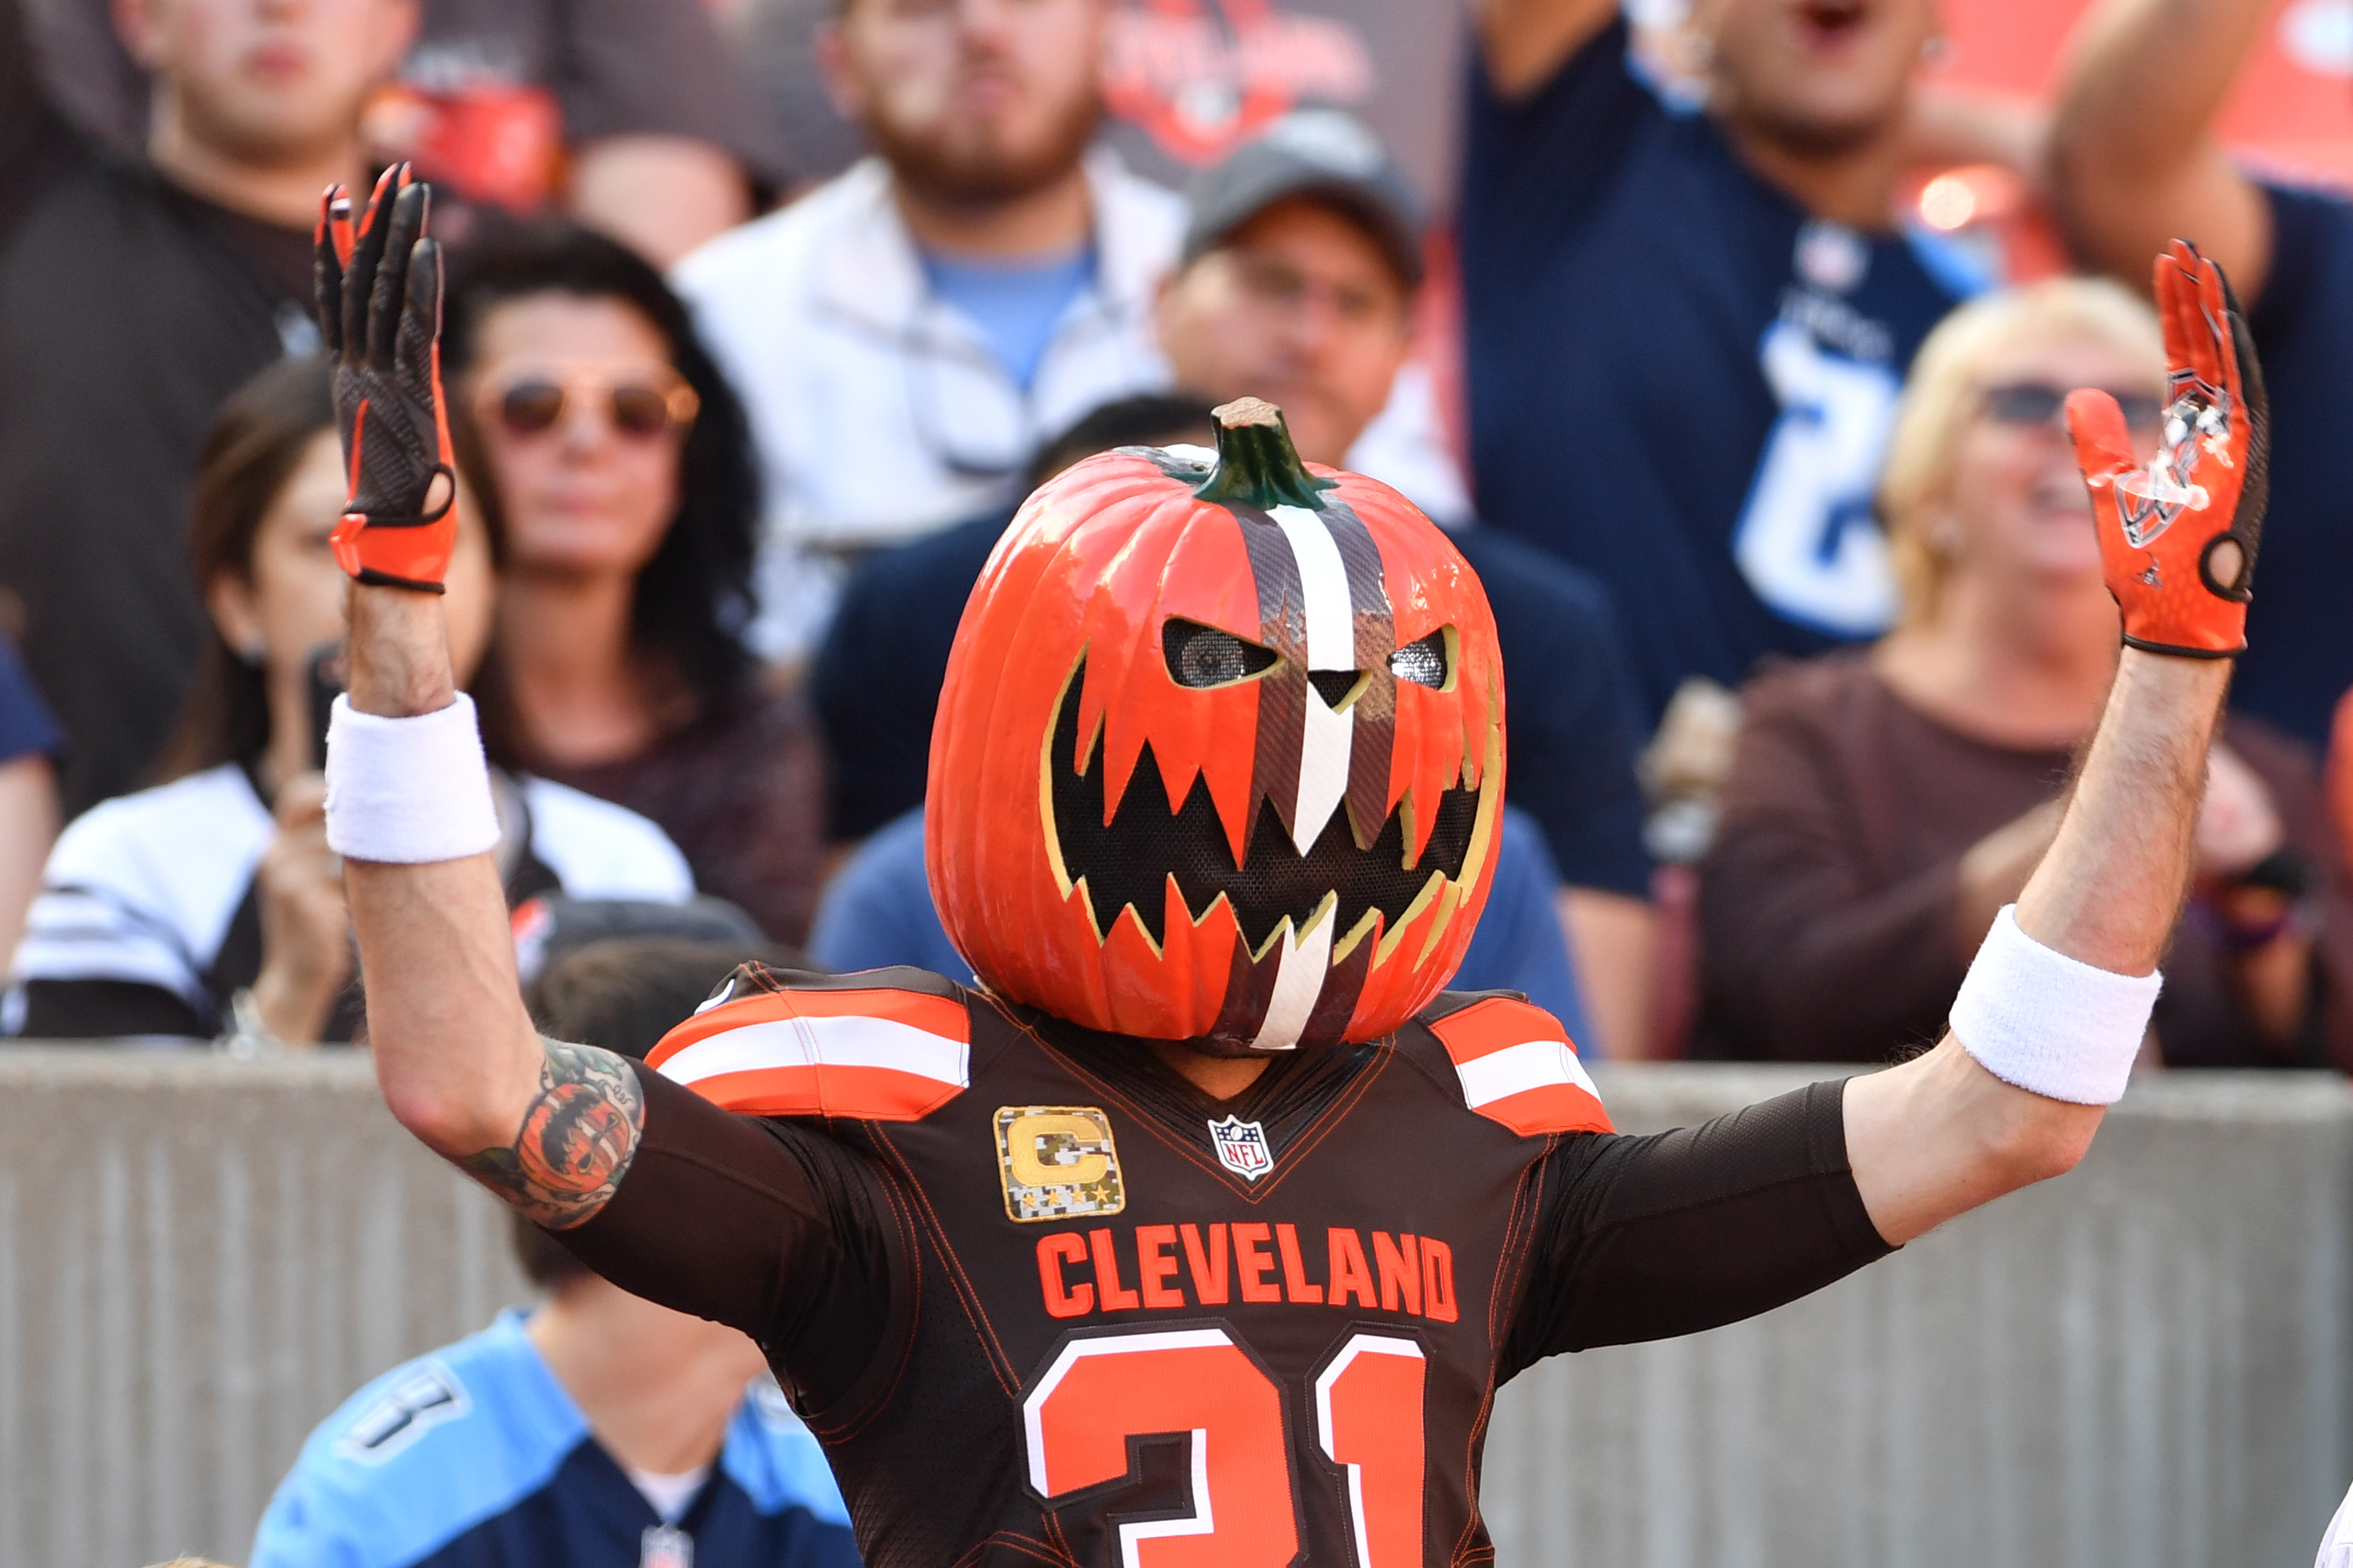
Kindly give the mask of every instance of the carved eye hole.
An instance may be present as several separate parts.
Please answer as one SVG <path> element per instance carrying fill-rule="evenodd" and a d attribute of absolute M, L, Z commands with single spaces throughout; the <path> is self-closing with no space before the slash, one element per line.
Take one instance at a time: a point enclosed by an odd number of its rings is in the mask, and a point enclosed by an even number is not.
<path fill-rule="evenodd" d="M 1442 628 L 1396 650 L 1389 656 L 1389 667 L 1395 678 L 1435 689 L 1442 689 L 1447 684 L 1449 670 L 1445 632 Z"/>
<path fill-rule="evenodd" d="M 1278 658 L 1272 650 L 1240 638 L 1220 629 L 1173 617 L 1164 624 L 1164 653 L 1169 674 L 1181 687 L 1207 689 L 1231 684 L 1261 673 L 1274 665 Z"/>

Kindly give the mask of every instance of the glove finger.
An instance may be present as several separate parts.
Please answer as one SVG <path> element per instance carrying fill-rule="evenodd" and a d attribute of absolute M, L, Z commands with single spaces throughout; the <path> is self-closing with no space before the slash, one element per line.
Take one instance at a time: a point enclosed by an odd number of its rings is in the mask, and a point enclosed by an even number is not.
<path fill-rule="evenodd" d="M 2227 277 L 2217 265 L 2232 352 L 2232 365 L 2237 380 L 2236 392 L 2249 414 L 2253 433 L 2267 440 L 2268 407 L 2267 391 L 2244 310 Z"/>
<path fill-rule="evenodd" d="M 2129 429 L 2116 398 L 2106 392 L 2099 389 L 2079 389 L 2067 395 L 2064 413 L 2079 466 L 2088 488 L 2097 490 L 2113 483 L 2116 477 L 2137 467 Z"/>
<path fill-rule="evenodd" d="M 2210 387 L 2222 388 L 2228 384 L 2219 342 L 2224 327 L 2219 310 L 2209 311 L 2207 289 L 2209 265 L 2188 242 L 2176 239 L 2168 253 L 2174 275 L 2171 288 L 2170 312 L 2175 321 L 2179 357 L 2170 359 L 2174 368 L 2189 372 Z"/>
<path fill-rule="evenodd" d="M 442 301 L 441 256 L 437 241 L 423 237 L 415 243 L 406 277 L 406 307 L 401 315 L 394 364 L 397 381 L 419 412 L 431 408 L 435 400 L 433 376 Z"/>
<path fill-rule="evenodd" d="M 380 176 L 358 226 L 345 269 L 343 334 L 350 352 L 364 355 L 370 347 L 369 313 L 376 275 L 385 249 L 390 215 L 387 210 L 387 189 L 399 165 Z"/>
<path fill-rule="evenodd" d="M 2175 240 L 2157 259 L 2153 271 L 2154 300 L 2159 316 L 2169 377 L 2176 379 L 2177 391 L 2181 378 L 2199 374 L 2197 331 L 2193 311 L 2186 308 L 2185 295 L 2194 292 L 2183 266 L 2182 243 Z"/>
<path fill-rule="evenodd" d="M 332 356 L 342 352 L 342 294 L 343 277 L 341 258 L 337 253 L 334 226 L 336 203 L 343 197 L 341 185 L 331 186 L 322 200 L 321 216 L 314 235 L 314 302 L 324 350 Z"/>
<path fill-rule="evenodd" d="M 2197 255 L 2195 298 L 2201 329 L 2201 340 L 2211 365 L 2209 384 L 2236 395 L 2232 346 L 2222 277 L 2215 262 Z"/>
<path fill-rule="evenodd" d="M 395 364 L 403 308 L 407 296 L 406 280 L 413 252 L 421 234 L 424 186 L 404 185 L 394 199 L 382 260 L 373 285 L 369 310 L 370 332 L 367 347 L 369 362 L 379 369 L 390 370 Z"/>

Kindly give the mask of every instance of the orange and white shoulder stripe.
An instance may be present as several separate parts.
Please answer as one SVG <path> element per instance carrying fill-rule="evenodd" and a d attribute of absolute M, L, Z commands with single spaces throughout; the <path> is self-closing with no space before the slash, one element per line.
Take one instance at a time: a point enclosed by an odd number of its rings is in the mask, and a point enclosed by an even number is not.
<path fill-rule="evenodd" d="M 970 1031 L 967 1011 L 959 1001 L 919 992 L 879 987 L 761 993 L 709 1006 L 669 1033 L 647 1059 L 659 1072 L 729 1110 L 767 1116 L 820 1115 L 851 1120 L 919 1121 L 962 1092 L 969 1084 Z"/>
<path fill-rule="evenodd" d="M 1524 1136 L 1614 1130 L 1595 1087 L 1557 1021 L 1541 1008 L 1509 998 L 1494 997 L 1476 1003 L 1428 1026 L 1445 1047 L 1456 1068 L 1468 1107 Z"/>

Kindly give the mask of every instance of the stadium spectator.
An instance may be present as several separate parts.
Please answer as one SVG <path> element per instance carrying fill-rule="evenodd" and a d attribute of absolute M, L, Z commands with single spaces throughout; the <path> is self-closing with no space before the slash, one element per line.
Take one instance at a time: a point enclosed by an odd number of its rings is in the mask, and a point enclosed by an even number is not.
<path fill-rule="evenodd" d="M 741 406 L 659 275 L 625 246 L 574 226 L 553 223 L 491 228 L 459 254 L 450 281 L 444 364 L 459 419 L 476 429 L 505 515 L 508 550 L 497 633 L 503 682 L 522 753 L 534 772 L 630 807 L 659 823 L 686 854 L 701 888 L 745 908 L 775 941 L 805 941 L 821 873 L 823 786 L 816 731 L 799 697 L 765 689 L 741 636 L 752 615 L 751 576 L 758 520 L 756 468 Z"/>
<path fill-rule="evenodd" d="M 1706 0 L 1694 8 L 1691 37 L 1705 58 L 1704 113 L 1667 103 L 1629 66 L 1629 26 L 1614 0 L 1482 0 L 1483 68 L 1472 70 L 1460 218 L 1473 486 L 1486 520 L 1593 572 L 1611 591 L 1651 723 L 1688 676 L 1736 684 L 1761 653 L 1803 654 L 1885 631 L 1897 605 L 1883 539 L 1871 522 L 1870 498 L 1904 369 L 1926 331 L 1978 283 L 1957 252 L 1893 225 L 1894 183 L 1918 145 L 1912 77 L 1936 28 L 1932 0 L 1852 0 L 1818 6 L 1777 0 Z"/>
<path fill-rule="evenodd" d="M 327 543 L 343 510 L 345 479 L 323 363 L 311 356 L 274 365 L 230 398 L 203 451 L 186 547 L 213 622 L 188 703 L 162 766 L 170 782 L 100 805 L 70 824 L 52 852 L 14 965 L 10 1030 L 39 1037 L 225 1036 L 248 1045 L 351 1039 L 361 1017 L 339 865 L 325 846 L 321 761 L 326 678 L 342 639 L 345 579 Z M 679 902 L 694 891 L 681 853 L 646 819 L 542 778 L 501 774 L 501 868 L 512 903 L 540 893 Z M 448 596 L 456 668 L 471 673 L 488 645 L 495 594 L 493 512 L 465 494 Z M 494 756 L 509 750 L 491 727 Z"/>
<path fill-rule="evenodd" d="M 971 984 L 974 973 L 944 932 L 925 875 L 923 812 L 919 808 L 883 826 L 859 847 L 827 887 L 810 938 L 809 955 L 828 969 L 844 973 L 908 964 Z M 1451 990 L 1516 990 L 1553 1016 L 1584 1055 L 1599 1055 L 1555 906 L 1560 880 L 1537 825 L 1524 812 L 1506 806 L 1493 888 Z"/>
<path fill-rule="evenodd" d="M 372 98 L 364 124 L 376 161 L 413 160 L 454 216 L 452 198 L 533 211 L 549 200 L 666 264 L 751 214 L 751 187 L 780 184 L 786 162 L 776 137 L 737 79 L 706 6 L 662 0 L 420 0 L 417 32 L 393 81 Z M 144 141 L 150 121 L 148 79 L 107 22 L 108 7 L 83 0 L 32 0 L 42 71 L 67 116 L 101 139 L 132 149 Z"/>
<path fill-rule="evenodd" d="M 739 1331 L 649 1303 L 593 1275 L 548 1235 L 518 1218 L 513 1228 L 519 1261 L 546 1297 L 531 1313 L 505 1312 L 486 1331 L 391 1371 L 356 1394 L 313 1433 L 262 1517 L 250 1568 L 857 1568 L 846 1511 L 820 1449 L 768 1376 L 760 1349 Z M 534 1015 L 547 1034 L 639 1058 L 739 962 L 775 955 L 763 948 L 641 938 L 592 944 L 554 963 L 534 989 Z"/>
<path fill-rule="evenodd" d="M 197 450 L 222 399 L 270 361 L 312 344 L 311 236 L 322 190 L 332 181 L 364 184 L 358 121 L 362 100 L 394 68 L 414 28 L 412 0 L 284 6 L 248 0 L 121 0 L 113 16 L 132 52 L 154 75 L 153 126 L 144 160 L 79 148 L 65 167 L 49 167 L 0 251 L 0 580 L 22 605 L 22 653 L 69 735 L 62 790 L 69 813 L 142 783 L 170 731 L 203 639 L 206 618 L 186 572 L 180 534 Z M 45 112 L 38 95 L 0 95 L 0 147 L 15 146 Z"/>
<path fill-rule="evenodd" d="M 842 99 L 878 152 L 786 209 L 722 237 L 680 264 L 673 279 L 749 407 L 764 458 L 769 529 L 757 645 L 765 658 L 795 663 L 814 649 L 853 558 L 871 549 L 1010 507 L 1039 443 L 1105 401 L 1167 384 L 1150 321 L 1155 287 L 1178 257 L 1185 205 L 1090 144 L 1101 118 L 1102 0 L 955 0 L 921 6 L 853 0 L 820 29 L 819 47 Z M 1462 510 L 1461 479 L 1442 448 L 1429 379 L 1419 373 L 1398 378 L 1396 405 L 1356 466 L 1392 480 L 1437 514 Z"/>
<path fill-rule="evenodd" d="M 1805 1060 L 1872 1060 L 1937 1037 L 1968 964 L 2001 906 L 2014 900 L 2054 835 L 2073 752 L 2093 726 L 2114 677 L 2118 626 L 2059 404 L 2071 388 L 2098 386 L 2116 395 L 2146 451 L 2154 450 L 2165 379 L 2158 327 L 2148 310 L 2110 282 L 2061 279 L 1963 307 L 1922 347 L 1895 426 L 1881 500 L 1905 592 L 1904 623 L 1869 652 L 1841 651 L 1757 677 L 1699 897 L 1704 990 L 1699 1054 Z M 2197 889 L 2168 955 L 2152 1030 L 2160 1058 L 2171 1066 L 2353 1065 L 2353 909 L 2311 755 L 2260 721 L 2232 716 L 2215 748 L 2197 839 Z"/>
<path fill-rule="evenodd" d="M 26 914 L 38 889 L 44 865 L 58 830 L 56 759 L 63 742 L 61 734 L 9 641 L 0 637 L 0 952 L 13 952 L 22 934 Z"/>
<path fill-rule="evenodd" d="M 2353 520 L 2338 471 L 2353 434 L 2353 405 L 2343 395 L 2345 367 L 2353 352 L 2353 205 L 2341 195 L 2256 177 L 2241 167 L 2214 139 L 2212 123 L 2270 9 L 2255 0 L 2222 0 L 2197 6 L 2110 0 L 2084 16 L 2063 92 L 2051 150 L 2059 204 L 2082 260 L 2142 291 L 2149 286 L 2149 257 L 2171 237 L 2187 237 L 2223 266 L 2245 306 L 2274 408 L 2263 590 L 2251 611 L 2251 648 L 2233 680 L 2232 701 L 2317 746 L 2327 744 L 2332 707 L 2353 681 L 2353 638 L 2346 636 L 2340 584 L 2353 568 Z"/>
<path fill-rule="evenodd" d="M 1150 340 L 1151 289 L 1175 253 L 1183 216 L 1177 197 L 1087 152 L 1102 112 L 1097 74 L 1104 8 L 1100 0 L 902 5 L 853 0 L 825 26 L 819 46 L 840 99 L 878 152 L 784 210 L 722 237 L 680 264 L 674 279 L 713 350 L 745 396 L 764 458 L 773 550 L 764 569 L 763 651 L 778 658 L 806 654 L 830 608 L 839 553 L 928 531 L 1013 500 L 1012 486 L 1042 438 L 1101 403 L 1164 378 Z"/>

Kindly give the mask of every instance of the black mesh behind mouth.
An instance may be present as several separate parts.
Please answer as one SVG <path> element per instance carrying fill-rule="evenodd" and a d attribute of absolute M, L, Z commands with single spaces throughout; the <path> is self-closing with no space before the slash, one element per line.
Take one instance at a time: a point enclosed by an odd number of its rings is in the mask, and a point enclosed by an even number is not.
<path fill-rule="evenodd" d="M 1074 882 L 1083 879 L 1096 927 L 1106 933 L 1124 907 L 1133 907 L 1155 943 L 1164 941 L 1166 878 L 1173 874 L 1188 911 L 1199 920 L 1222 891 L 1230 899 L 1244 940 L 1256 952 L 1289 916 L 1297 931 L 1327 894 L 1337 894 L 1335 937 L 1346 934 L 1369 908 L 1381 910 L 1391 931 L 1435 870 L 1459 880 L 1476 821 L 1478 793 L 1459 786 L 1441 793 L 1432 830 L 1418 863 L 1406 867 L 1402 812 L 1392 811 L 1369 849 L 1356 848 L 1345 809 L 1336 811 L 1305 855 L 1298 854 L 1277 813 L 1261 803 L 1242 867 L 1236 866 L 1206 778 L 1197 776 L 1181 807 L 1172 810 L 1157 761 L 1147 742 L 1111 823 L 1104 826 L 1104 785 L 1099 737 L 1084 775 L 1071 771 L 1077 742 L 1082 666 L 1063 695 L 1049 754 L 1053 824 L 1066 872 Z"/>

